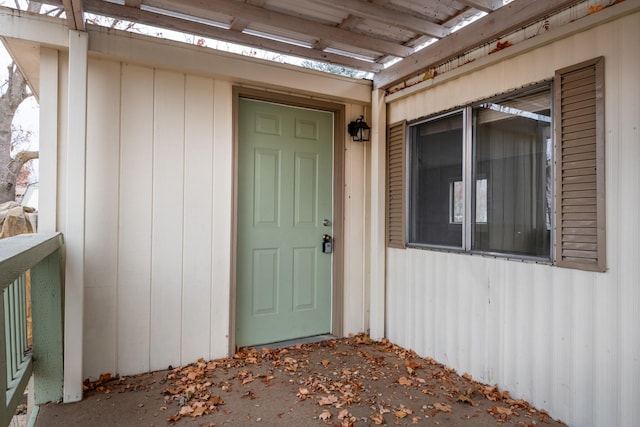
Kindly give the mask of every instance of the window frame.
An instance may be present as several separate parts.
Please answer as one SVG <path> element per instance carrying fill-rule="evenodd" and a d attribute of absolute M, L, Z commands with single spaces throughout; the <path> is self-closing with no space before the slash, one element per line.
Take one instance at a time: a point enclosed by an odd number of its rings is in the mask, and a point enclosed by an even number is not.
<path fill-rule="evenodd" d="M 554 97 L 555 89 L 553 80 L 544 80 L 521 88 L 496 95 L 453 109 L 407 122 L 407 147 L 406 151 L 407 161 L 407 200 L 406 225 L 406 247 L 494 257 L 522 261 L 553 265 L 555 261 L 555 242 L 556 234 L 555 223 L 552 219 L 551 230 L 549 234 L 549 256 L 540 256 L 472 249 L 474 227 L 488 227 L 488 221 L 474 224 L 475 220 L 473 210 L 477 208 L 475 198 L 477 193 L 472 188 L 475 182 L 474 162 L 476 153 L 475 134 L 476 126 L 473 111 L 481 105 L 511 97 L 517 97 L 520 92 L 523 96 L 527 93 L 546 88 L 549 95 L 551 126 L 550 137 L 554 148 L 556 135 L 553 130 L 555 121 L 554 106 L 555 101 Z M 412 209 L 411 205 L 412 193 L 411 182 L 412 164 L 412 128 L 416 126 L 456 114 L 462 112 L 462 142 L 463 146 L 462 157 L 463 207 L 464 214 L 462 223 L 452 222 L 452 200 L 449 200 L 449 214 L 447 226 L 462 226 L 462 241 L 460 247 L 440 245 L 411 241 L 411 232 L 413 224 L 411 220 Z M 552 149 L 550 162 L 552 193 L 548 202 L 552 218 L 556 202 L 555 191 L 556 185 L 555 150 Z M 450 180 L 450 191 L 452 191 L 454 181 Z M 489 179 L 483 174 L 482 179 Z"/>
<path fill-rule="evenodd" d="M 406 151 L 407 164 L 406 169 L 406 189 L 407 205 L 405 221 L 406 221 L 405 232 L 406 247 L 414 248 L 442 250 L 451 252 L 466 253 L 464 241 L 460 246 L 430 244 L 417 242 L 412 242 L 410 238 L 411 234 L 412 192 L 411 172 L 412 162 L 412 127 L 425 123 L 441 119 L 461 113 L 462 117 L 463 147 L 463 156 L 462 179 L 465 184 L 469 171 L 466 170 L 464 159 L 467 155 L 465 141 L 469 130 L 466 125 L 468 121 L 467 117 L 471 112 L 469 105 L 461 108 L 457 108 L 446 111 L 430 116 L 424 117 L 415 121 L 407 122 L 406 141 L 407 146 Z M 468 204 L 466 187 L 464 190 L 464 203 L 465 218 L 462 223 L 454 223 L 447 221 L 446 226 L 449 229 L 461 227 L 462 231 L 463 241 L 467 230 L 466 211 Z"/>

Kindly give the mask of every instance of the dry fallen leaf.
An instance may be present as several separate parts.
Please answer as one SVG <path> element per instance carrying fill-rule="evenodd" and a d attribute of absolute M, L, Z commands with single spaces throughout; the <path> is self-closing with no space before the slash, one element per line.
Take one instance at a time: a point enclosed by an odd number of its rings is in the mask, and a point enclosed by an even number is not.
<path fill-rule="evenodd" d="M 458 395 L 457 401 L 470 404 L 470 405 L 475 406 L 473 401 L 469 396 L 465 395 L 460 395 L 459 397 Z"/>
<path fill-rule="evenodd" d="M 319 405 L 323 406 L 327 405 L 331 405 L 337 402 L 338 401 L 338 397 L 332 394 L 325 397 L 323 397 L 318 401 Z"/>
<path fill-rule="evenodd" d="M 224 398 L 256 398 L 248 384 L 257 380 L 268 386 L 278 387 L 283 374 L 294 387 L 291 394 L 296 394 L 298 401 L 313 398 L 315 417 L 322 424 L 334 427 L 352 427 L 361 422 L 370 425 L 422 425 L 440 412 L 450 414 L 466 403 L 472 407 L 460 412 L 460 418 L 470 420 L 474 417 L 494 417 L 499 424 L 523 414 L 523 421 L 537 424 L 549 419 L 548 415 L 539 413 L 525 401 L 509 398 L 509 393 L 473 380 L 470 374 L 462 374 L 463 382 L 456 371 L 428 358 L 420 358 L 416 353 L 393 344 L 387 340 L 375 341 L 363 335 L 346 341 L 334 340 L 319 344 L 314 348 L 306 345 L 273 350 L 239 349 L 234 357 L 206 362 L 202 359 L 195 364 L 173 369 L 160 384 L 164 392 L 163 411 L 176 411 L 168 420 L 170 424 L 187 417 L 201 420 L 217 411 L 226 415 L 232 413 L 219 406 L 225 403 L 219 396 L 211 396 L 215 392 L 229 392 Z M 402 394 L 412 406 L 422 407 L 421 412 L 413 411 L 408 407 L 389 400 L 383 388 L 390 388 L 392 394 Z M 379 380 L 384 387 L 379 389 L 380 397 L 370 395 L 371 382 Z M 371 408 L 368 418 L 360 418 L 360 411 L 367 407 Z M 109 385 L 95 383 L 94 387 L 102 387 L 109 391 Z M 484 400 L 483 409 L 476 409 L 480 400 Z M 432 396 L 427 401 L 421 399 L 424 395 Z M 312 356 L 316 349 L 324 353 Z M 487 405 L 483 397 L 494 402 Z M 266 372 L 261 364 L 268 365 Z M 496 406 L 487 411 L 490 404 Z M 282 418 L 285 411 L 276 416 Z"/>
<path fill-rule="evenodd" d="M 513 413 L 513 412 L 510 408 L 493 406 L 495 407 L 488 408 L 490 409 L 486 410 L 493 415 L 502 415 L 506 416 L 514 414 Z"/>
<path fill-rule="evenodd" d="M 179 414 L 181 416 L 190 415 L 194 410 L 191 406 L 187 405 L 185 405 L 180 409 Z"/>
<path fill-rule="evenodd" d="M 112 379 L 111 374 L 109 373 L 104 373 L 99 376 L 99 380 L 98 381 L 102 383 L 106 382 Z"/>
<path fill-rule="evenodd" d="M 369 417 L 372 422 L 377 425 L 380 425 L 384 424 L 384 419 L 382 415 L 380 414 L 374 414 Z"/>
<path fill-rule="evenodd" d="M 407 386 L 411 386 L 413 383 L 409 378 L 402 376 L 398 379 L 398 382 L 402 385 Z"/>
<path fill-rule="evenodd" d="M 406 411 L 400 410 L 401 411 L 396 411 L 394 415 L 395 415 L 395 417 L 400 419 L 404 418 L 408 415 Z"/>
<path fill-rule="evenodd" d="M 325 410 L 318 416 L 319 419 L 325 421 L 330 419 L 332 415 L 331 414 L 329 411 Z"/>
<path fill-rule="evenodd" d="M 405 360 L 405 365 L 407 368 L 411 368 L 412 370 L 423 369 L 424 369 L 424 365 L 413 360 L 407 360 L 406 362 Z"/>
<path fill-rule="evenodd" d="M 306 388 L 299 388 L 299 392 L 297 393 L 297 397 L 300 399 L 305 399 L 309 397 L 310 397 L 310 391 Z"/>
<path fill-rule="evenodd" d="M 256 380 L 256 377 L 248 377 L 243 380 L 241 384 L 244 385 L 245 385 L 252 382 Z"/>
<path fill-rule="evenodd" d="M 206 411 L 206 408 L 202 406 L 195 408 L 191 414 L 191 415 L 193 418 L 204 415 Z"/>
<path fill-rule="evenodd" d="M 447 413 L 451 413 L 452 411 L 452 407 L 446 403 L 444 404 L 436 402 L 434 405 L 433 405 L 436 410 Z"/>

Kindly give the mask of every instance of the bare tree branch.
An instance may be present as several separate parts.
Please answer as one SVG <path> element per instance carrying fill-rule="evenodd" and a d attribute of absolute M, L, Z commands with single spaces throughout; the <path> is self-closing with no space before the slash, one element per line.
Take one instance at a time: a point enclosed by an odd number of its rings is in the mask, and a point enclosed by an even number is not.
<path fill-rule="evenodd" d="M 0 101 L 0 202 L 11 201 L 15 200 L 15 190 L 17 177 L 25 163 L 40 156 L 37 151 L 24 151 L 17 153 L 15 157 L 11 157 L 13 135 L 12 123 L 18 108 L 23 101 L 32 95 L 27 85 L 27 81 L 13 61 L 7 68 L 7 81 L 1 86 Z M 29 1 L 26 9 L 31 12 L 39 13 L 42 6 L 40 2 Z M 16 6 L 20 8 L 19 2 L 15 0 Z"/>
<path fill-rule="evenodd" d="M 10 172 L 17 176 L 23 166 L 27 162 L 31 160 L 38 159 L 39 157 L 39 151 L 21 151 L 15 155 L 15 156 L 10 162 L 8 166 Z"/>

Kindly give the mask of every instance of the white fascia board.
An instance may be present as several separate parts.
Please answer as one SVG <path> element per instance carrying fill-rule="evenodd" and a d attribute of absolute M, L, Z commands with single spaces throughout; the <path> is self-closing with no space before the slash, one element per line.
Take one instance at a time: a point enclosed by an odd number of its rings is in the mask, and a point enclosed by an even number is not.
<path fill-rule="evenodd" d="M 239 84 L 268 87 L 288 92 L 301 93 L 320 98 L 370 104 L 372 81 L 334 75 L 296 66 L 230 53 L 169 40 L 94 26 L 86 26 L 89 33 L 89 50 L 92 54 L 143 65 L 209 76 Z"/>
<path fill-rule="evenodd" d="M 211 76 L 241 84 L 267 86 L 290 92 L 302 93 L 322 98 L 368 104 L 370 103 L 372 81 L 363 79 L 359 80 L 295 66 L 250 57 L 148 36 L 94 26 L 87 26 L 90 53 L 149 66 L 191 72 L 197 74 Z M 4 7 L 0 7 L 0 37 L 23 40 L 47 47 L 68 49 L 69 41 L 69 31 L 65 20 Z"/>
<path fill-rule="evenodd" d="M 623 2 L 571 22 L 561 27 L 531 38 L 490 55 L 484 56 L 467 64 L 462 65 L 448 72 L 420 82 L 402 90 L 387 95 L 385 99 L 388 104 L 393 102 L 452 80 L 514 57 L 524 54 L 535 49 L 569 37 L 573 35 L 631 14 L 640 11 L 640 0 Z"/>
<path fill-rule="evenodd" d="M 56 48 L 68 48 L 69 40 L 69 31 L 64 19 L 56 18 L 4 7 L 0 7 L 0 37 L 13 38 L 37 43 L 43 45 Z"/>

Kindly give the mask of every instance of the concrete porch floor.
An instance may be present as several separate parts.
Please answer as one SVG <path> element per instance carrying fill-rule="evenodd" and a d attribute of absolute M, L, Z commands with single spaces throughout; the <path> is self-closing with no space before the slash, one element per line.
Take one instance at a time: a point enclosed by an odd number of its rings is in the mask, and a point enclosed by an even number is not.
<path fill-rule="evenodd" d="M 293 345 L 285 348 L 242 349 L 234 358 L 206 361 L 180 368 L 115 379 L 104 378 L 89 384 L 83 401 L 71 404 L 49 404 L 41 406 L 35 426 L 162 426 L 170 424 L 178 426 L 319 426 L 422 425 L 475 426 L 515 425 L 524 426 L 564 426 L 524 401 L 509 398 L 508 392 L 475 382 L 467 375 L 461 376 L 430 359 L 420 358 L 412 352 L 386 341 L 375 342 L 363 335 L 354 337 Z"/>

